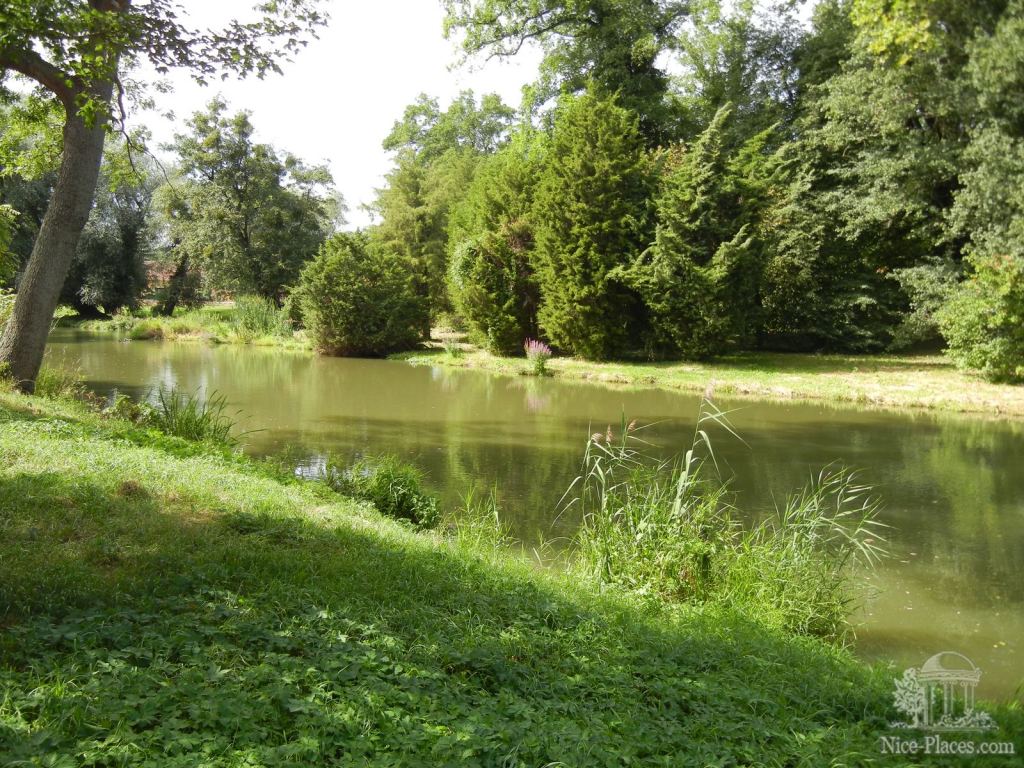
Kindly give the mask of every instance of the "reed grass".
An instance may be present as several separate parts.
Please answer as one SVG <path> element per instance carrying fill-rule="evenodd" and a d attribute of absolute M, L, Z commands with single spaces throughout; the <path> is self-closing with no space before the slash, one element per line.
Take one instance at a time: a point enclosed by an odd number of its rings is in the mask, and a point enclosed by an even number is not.
<path fill-rule="evenodd" d="M 233 432 L 235 420 L 226 413 L 228 406 L 226 396 L 213 391 L 208 397 L 202 397 L 199 392 L 189 393 L 161 387 L 152 399 L 150 412 L 145 422 L 168 434 L 188 440 L 202 441 L 225 445 L 236 445 L 238 438 Z"/>
<path fill-rule="evenodd" d="M 594 434 L 588 443 L 581 473 L 566 492 L 562 504 L 581 515 L 582 524 L 575 543 L 574 568 L 635 593 L 677 602 L 714 603 L 741 610 L 767 624 L 793 633 L 842 640 L 847 635 L 854 594 L 853 574 L 857 565 L 870 567 L 884 554 L 876 496 L 849 470 L 832 464 L 763 521 L 753 523 L 754 515 L 740 513 L 717 469 L 708 428 L 713 424 L 733 434 L 726 415 L 706 399 L 702 404 L 692 442 L 684 456 L 671 460 L 652 460 L 635 422 Z"/>
<path fill-rule="evenodd" d="M 408 521 L 421 528 L 431 528 L 436 526 L 440 518 L 437 498 L 425 489 L 425 478 L 419 469 L 393 455 L 365 456 L 347 468 L 329 457 L 325 464 L 322 478 L 334 490 L 347 496 L 371 502 L 381 514 L 395 519 Z"/>
<path fill-rule="evenodd" d="M 285 312 L 272 300 L 257 296 L 240 296 L 235 300 L 234 322 L 235 332 L 240 340 L 248 343 L 260 338 L 277 336 L 284 337 L 291 337 L 291 325 Z"/>

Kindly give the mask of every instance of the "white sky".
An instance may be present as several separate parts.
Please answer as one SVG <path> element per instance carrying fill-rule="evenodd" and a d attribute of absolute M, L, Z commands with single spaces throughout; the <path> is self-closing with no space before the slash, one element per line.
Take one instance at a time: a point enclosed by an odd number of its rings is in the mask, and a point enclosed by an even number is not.
<path fill-rule="evenodd" d="M 169 78 L 175 89 L 172 94 L 154 94 L 160 112 L 135 114 L 132 123 L 146 125 L 153 133 L 155 143 L 170 141 L 174 133 L 185 131 L 184 122 L 218 93 L 227 100 L 231 111 L 250 110 L 258 139 L 310 162 L 327 162 L 350 209 L 349 224 L 359 227 L 370 222 L 359 206 L 372 200 L 374 188 L 381 186 L 392 159 L 380 146 L 394 122 L 421 91 L 439 99 L 443 109 L 461 89 L 471 88 L 479 95 L 497 91 L 508 104 L 518 107 L 523 85 L 535 79 L 540 52 L 525 49 L 511 62 L 495 61 L 449 70 L 459 57 L 454 42 L 443 39 L 441 0 L 367 0 L 326 2 L 332 16 L 328 27 L 279 74 L 259 79 L 217 81 L 202 89 L 184 73 L 175 73 Z M 247 18 L 254 0 L 180 0 L 187 13 L 183 16 L 191 27 L 217 26 L 224 18 Z M 158 113 L 171 110 L 176 115 L 172 121 Z"/>

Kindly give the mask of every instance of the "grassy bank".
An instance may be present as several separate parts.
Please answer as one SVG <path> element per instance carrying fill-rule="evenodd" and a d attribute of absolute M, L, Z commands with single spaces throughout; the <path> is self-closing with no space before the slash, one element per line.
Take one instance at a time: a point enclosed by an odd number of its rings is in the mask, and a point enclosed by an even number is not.
<path fill-rule="evenodd" d="M 311 350 L 312 346 L 301 332 L 295 333 L 285 323 L 275 322 L 275 318 L 248 318 L 232 303 L 206 305 L 194 309 L 180 310 L 168 317 L 151 314 L 145 310 L 135 314 L 121 313 L 109 319 L 69 319 L 64 322 L 81 329 L 96 332 L 122 334 L 133 340 L 201 341 L 211 343 L 229 343 Z"/>
<path fill-rule="evenodd" d="M 1 393 L 0 415 L 0 764 L 240 766 L 247 765 L 588 765 L 902 765 L 904 759 L 880 757 L 878 736 L 891 718 L 891 673 L 861 666 L 845 652 L 810 638 L 797 639 L 725 610 L 661 607 L 555 574 L 541 573 L 509 555 L 450 536 L 414 532 L 316 483 L 301 482 L 223 450 L 186 442 L 94 414 L 78 403 Z M 1024 724 L 1020 711 L 1000 710 L 1001 738 L 1020 738 Z"/>
<path fill-rule="evenodd" d="M 710 363 L 633 363 L 629 362 L 599 363 L 567 358 L 552 358 L 546 366 L 553 377 L 615 385 L 650 387 L 700 393 L 713 386 L 716 397 L 767 400 L 805 400 L 893 409 L 917 408 L 1024 418 L 1024 387 L 988 383 L 977 377 L 960 372 L 942 356 L 856 356 L 767 353 L 745 353 L 725 357 Z M 518 375 L 530 373 L 525 359 L 496 357 L 480 350 L 467 349 L 456 354 L 438 349 L 395 356 L 414 364 L 440 365 Z"/>
<path fill-rule="evenodd" d="M 1024 419 L 1024 387 L 992 383 L 958 370 L 942 356 L 855 356 L 782 353 L 745 353 L 727 356 L 710 363 L 665 362 L 661 363 L 627 362 L 600 363 L 568 358 L 553 358 L 546 365 L 551 376 L 602 384 L 660 388 L 703 394 L 711 385 L 717 397 L 781 401 L 804 400 L 892 409 L 926 409 Z M 205 341 L 212 343 L 241 343 L 309 351 L 313 347 L 302 331 L 292 332 L 288 325 L 244 320 L 234 305 L 210 305 L 177 313 L 172 317 L 119 315 L 109 320 L 70 321 L 83 330 L 121 333 L 135 340 Z M 531 373 L 526 359 L 497 357 L 466 345 L 450 345 L 450 351 L 431 349 L 393 356 L 410 363 L 475 369 L 515 375 Z"/>

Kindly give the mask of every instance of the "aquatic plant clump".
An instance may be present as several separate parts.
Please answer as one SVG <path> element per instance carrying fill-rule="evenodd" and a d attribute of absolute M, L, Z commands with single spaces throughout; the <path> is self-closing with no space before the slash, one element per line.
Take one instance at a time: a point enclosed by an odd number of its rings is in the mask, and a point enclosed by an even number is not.
<path fill-rule="evenodd" d="M 161 387 L 156 393 L 146 419 L 147 423 L 168 434 L 188 440 L 203 441 L 225 445 L 234 445 L 238 439 L 231 433 L 236 423 L 226 412 L 228 406 L 225 396 L 215 392 L 204 398 L 198 393 L 185 393 Z"/>
<path fill-rule="evenodd" d="M 547 375 L 547 362 L 552 356 L 552 351 L 550 347 L 539 340 L 527 339 L 524 345 L 524 350 L 527 358 L 531 365 L 533 373 L 538 376 L 542 376 Z"/>
<path fill-rule="evenodd" d="M 675 602 L 712 603 L 747 613 L 769 625 L 794 633 L 840 640 L 848 630 L 847 618 L 852 606 L 851 566 L 856 562 L 871 565 L 882 555 L 878 500 L 848 469 L 827 466 L 809 485 L 760 523 L 745 525 L 730 499 L 727 485 L 718 476 L 707 428 L 713 422 L 732 432 L 724 414 L 707 401 L 703 403 L 691 447 L 680 460 L 654 460 L 645 453 L 635 422 L 594 434 L 588 444 L 581 473 L 566 492 L 564 506 L 577 508 L 583 523 L 577 536 L 575 568 L 629 591 Z"/>
<path fill-rule="evenodd" d="M 424 476 L 418 469 L 394 456 L 387 455 L 376 457 L 364 457 L 348 468 L 342 468 L 330 460 L 326 463 L 325 478 L 330 486 L 340 493 L 372 503 L 382 514 L 396 519 L 408 521 L 421 528 L 431 528 L 437 525 L 440 515 L 437 499 L 423 488 Z"/>

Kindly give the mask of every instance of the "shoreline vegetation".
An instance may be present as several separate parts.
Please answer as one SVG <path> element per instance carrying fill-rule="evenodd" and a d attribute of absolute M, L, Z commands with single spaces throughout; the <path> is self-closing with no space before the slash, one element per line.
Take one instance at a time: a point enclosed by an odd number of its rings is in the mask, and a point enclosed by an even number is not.
<path fill-rule="evenodd" d="M 807 354 L 764 352 L 727 355 L 710 362 L 596 362 L 564 357 L 552 357 L 546 364 L 546 374 L 556 378 L 615 386 L 651 387 L 700 395 L 711 388 L 717 398 L 747 399 L 777 402 L 804 401 L 892 410 L 915 409 L 1024 419 L 1024 387 L 992 383 L 958 370 L 953 363 L 940 356 Z M 456 352 L 443 349 L 431 349 L 391 356 L 415 365 L 437 365 L 515 375 L 532 375 L 525 358 L 495 356 L 483 350 L 470 348 Z"/>
<path fill-rule="evenodd" d="M 180 310 L 169 316 L 122 312 L 110 318 L 94 319 L 71 317 L 62 322 L 62 326 L 98 333 L 118 333 L 133 341 L 159 340 L 221 344 L 246 344 L 295 350 L 312 351 L 313 347 L 303 332 L 296 332 L 281 322 L 279 317 L 259 317 L 250 322 L 240 317 L 236 306 L 231 302 L 216 302 L 192 309 Z"/>
<path fill-rule="evenodd" d="M 958 370 L 953 362 L 940 355 L 859 355 L 776 353 L 729 354 L 711 362 L 595 362 L 566 357 L 552 357 L 545 362 L 545 374 L 557 378 L 614 386 L 651 387 L 700 395 L 711 386 L 717 397 L 778 402 L 804 401 L 892 410 L 913 409 L 1019 419 L 1024 417 L 1024 386 L 986 382 L 982 377 Z M 107 320 L 71 320 L 67 326 L 100 333 L 121 333 L 133 340 L 156 340 L 246 344 L 312 352 L 313 346 L 304 333 L 252 323 L 249 328 L 241 327 L 233 307 L 225 303 L 177 313 L 171 317 L 145 317 L 123 314 Z M 435 331 L 431 347 L 389 356 L 415 365 L 437 365 L 515 375 L 533 375 L 533 366 L 526 358 L 496 356 L 462 341 L 462 335 Z"/>
<path fill-rule="evenodd" d="M 482 520 L 428 531 L 381 516 L 372 505 L 339 494 L 329 482 L 311 482 L 215 443 L 187 441 L 106 413 L 68 396 L 31 397 L 0 389 L 0 501 L 6 534 L 0 544 L 0 682 L 0 753 L 16 762 L 46 755 L 61 764 L 117 760 L 191 766 L 200 752 L 209 766 L 347 763 L 459 765 L 704 765 L 714 760 L 747 765 L 905 765 L 903 756 L 880 754 L 879 735 L 891 732 L 893 669 L 862 663 L 843 646 L 795 632 L 721 603 L 672 602 L 571 573 L 538 569 L 487 534 Z M 1024 724 L 1020 706 L 1009 704 L 990 709 L 1001 729 L 983 738 L 1019 740 Z M 978 756 L 973 764 L 996 766 L 1005 758 Z"/>

